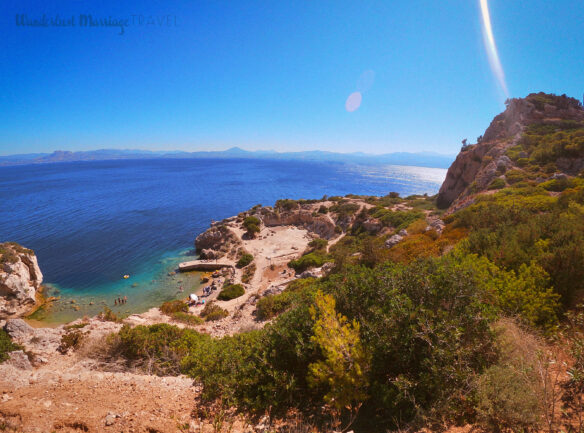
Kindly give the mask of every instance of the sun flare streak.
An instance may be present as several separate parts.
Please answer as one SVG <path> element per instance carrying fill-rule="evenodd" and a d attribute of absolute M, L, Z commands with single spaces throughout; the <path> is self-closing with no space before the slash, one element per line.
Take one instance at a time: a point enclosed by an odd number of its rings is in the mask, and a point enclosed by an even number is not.
<path fill-rule="evenodd" d="M 488 0 L 480 0 L 480 4 L 483 24 L 483 37 L 491 69 L 505 94 L 505 97 L 509 95 L 504 72 L 499 56 L 493 33 L 490 14 L 488 4 Z"/>

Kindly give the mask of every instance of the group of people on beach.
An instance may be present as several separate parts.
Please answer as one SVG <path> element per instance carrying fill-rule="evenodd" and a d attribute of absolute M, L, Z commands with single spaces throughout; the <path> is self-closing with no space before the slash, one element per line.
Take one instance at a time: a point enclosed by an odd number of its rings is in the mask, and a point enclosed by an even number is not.
<path fill-rule="evenodd" d="M 127 296 L 122 297 L 124 298 L 118 297 L 118 298 L 114 300 L 114 305 L 119 305 L 126 304 L 127 302 Z"/>

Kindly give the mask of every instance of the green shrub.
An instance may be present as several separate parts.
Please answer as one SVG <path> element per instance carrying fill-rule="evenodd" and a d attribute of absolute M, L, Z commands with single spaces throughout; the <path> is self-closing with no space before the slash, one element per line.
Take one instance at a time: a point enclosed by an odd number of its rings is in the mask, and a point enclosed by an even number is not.
<path fill-rule="evenodd" d="M 336 213 L 341 218 L 352 215 L 360 209 L 360 205 L 353 203 L 337 203 L 329 208 L 329 211 Z"/>
<path fill-rule="evenodd" d="M 392 227 L 398 230 L 404 229 L 413 222 L 418 219 L 426 217 L 424 213 L 418 210 L 402 211 L 393 211 L 383 208 L 376 208 L 371 215 L 375 218 L 378 218 L 385 227 Z"/>
<path fill-rule="evenodd" d="M 99 315 L 100 320 L 104 321 L 108 321 L 118 323 L 122 322 L 122 318 L 120 317 L 112 311 L 109 307 L 105 306 L 103 310 Z"/>
<path fill-rule="evenodd" d="M 57 349 L 60 353 L 65 354 L 72 349 L 74 350 L 79 348 L 85 339 L 88 333 L 81 332 L 81 328 L 73 326 L 74 327 L 69 327 L 66 332 L 62 335 L 60 344 Z"/>
<path fill-rule="evenodd" d="M 256 233 L 260 233 L 260 227 L 261 221 L 256 217 L 253 216 L 249 216 L 244 219 L 243 224 L 244 228 L 246 229 L 249 236 L 254 237 Z"/>
<path fill-rule="evenodd" d="M 181 300 L 175 300 L 169 301 L 163 303 L 160 307 L 162 313 L 170 316 L 174 313 L 180 312 L 184 312 L 184 313 L 188 312 L 189 307 L 187 303 Z"/>
<path fill-rule="evenodd" d="M 229 285 L 224 285 L 222 289 L 217 298 L 218 300 L 225 301 L 235 299 L 241 296 L 245 293 L 245 290 L 241 284 L 227 284 Z"/>
<path fill-rule="evenodd" d="M 308 247 L 314 251 L 315 250 L 326 250 L 326 249 L 328 245 L 328 240 L 320 238 L 315 238 L 309 242 Z"/>
<path fill-rule="evenodd" d="M 533 389 L 533 379 L 515 367 L 495 365 L 486 371 L 479 380 L 477 390 L 477 409 L 480 421 L 488 431 L 529 431 L 538 422 L 539 408 L 539 400 Z"/>
<path fill-rule="evenodd" d="M 180 367 L 182 358 L 198 344 L 203 344 L 211 338 L 193 331 L 166 324 L 157 324 L 149 326 L 140 325 L 133 328 L 125 324 L 120 331 L 109 338 L 110 353 L 114 356 L 123 356 L 132 366 L 141 368 L 149 373 L 162 376 L 171 375 L 178 375 L 181 371 Z"/>
<path fill-rule="evenodd" d="M 242 268 L 250 264 L 254 259 L 253 255 L 248 253 L 244 253 L 239 259 L 236 264 L 237 269 L 238 268 Z"/>
<path fill-rule="evenodd" d="M 222 319 L 228 316 L 229 314 L 228 312 L 213 302 L 208 302 L 205 306 L 199 315 L 207 321 L 214 321 Z"/>
<path fill-rule="evenodd" d="M 314 279 L 309 278 L 307 279 L 299 279 L 292 281 L 282 293 L 262 297 L 256 304 L 256 317 L 260 320 L 268 320 L 281 314 L 295 306 L 308 302 L 312 299 L 312 295 L 315 293 L 316 287 Z"/>
<path fill-rule="evenodd" d="M 502 178 L 496 178 L 489 184 L 488 189 L 490 190 L 501 189 L 505 187 L 506 185 L 506 183 L 504 179 Z"/>
<path fill-rule="evenodd" d="M 181 311 L 178 311 L 171 314 L 172 319 L 178 322 L 189 325 L 194 326 L 199 325 L 199 324 L 203 323 L 203 320 L 198 316 Z"/>
<path fill-rule="evenodd" d="M 246 266 L 242 274 L 241 281 L 245 284 L 249 284 L 255 274 L 256 270 L 256 265 L 252 263 L 252 264 Z"/>
<path fill-rule="evenodd" d="M 314 251 L 288 263 L 288 266 L 293 269 L 298 273 L 301 273 L 310 268 L 317 267 L 321 267 L 326 261 L 330 261 L 330 256 L 322 251 Z"/>
<path fill-rule="evenodd" d="M 0 364 L 8 359 L 8 353 L 17 350 L 21 350 L 22 347 L 12 342 L 9 335 L 5 330 L 0 328 Z"/>
<path fill-rule="evenodd" d="M 290 211 L 295 209 L 298 208 L 298 204 L 295 200 L 287 199 L 281 199 L 276 201 L 275 206 L 276 209 L 287 211 Z"/>
<path fill-rule="evenodd" d="M 526 179 L 526 173 L 520 170 L 508 170 L 505 176 L 509 184 L 515 184 Z"/>
<path fill-rule="evenodd" d="M 321 205 L 318 210 L 318 213 L 323 214 L 327 214 L 329 211 L 328 207 L 324 206 L 326 205 Z"/>

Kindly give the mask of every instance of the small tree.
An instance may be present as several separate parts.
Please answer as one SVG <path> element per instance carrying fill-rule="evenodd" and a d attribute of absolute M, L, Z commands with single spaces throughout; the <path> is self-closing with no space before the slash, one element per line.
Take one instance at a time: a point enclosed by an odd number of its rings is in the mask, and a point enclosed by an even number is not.
<path fill-rule="evenodd" d="M 370 363 L 370 356 L 363 346 L 360 339 L 360 327 L 357 321 L 350 323 L 346 317 L 336 312 L 334 298 L 319 291 L 316 296 L 315 305 L 311 306 L 310 313 L 315 323 L 312 339 L 320 348 L 324 356 L 323 360 L 317 361 L 309 366 L 309 383 L 313 386 L 328 385 L 328 392 L 325 396 L 325 401 L 338 411 L 349 409 L 353 419 L 362 402 L 367 396 L 366 391 L 368 384 L 367 375 Z"/>
<path fill-rule="evenodd" d="M 244 219 L 243 225 L 246 230 L 247 230 L 247 234 L 252 238 L 255 237 L 255 234 L 260 232 L 260 224 L 261 224 L 260 220 L 256 217 L 252 216 L 249 216 Z"/>

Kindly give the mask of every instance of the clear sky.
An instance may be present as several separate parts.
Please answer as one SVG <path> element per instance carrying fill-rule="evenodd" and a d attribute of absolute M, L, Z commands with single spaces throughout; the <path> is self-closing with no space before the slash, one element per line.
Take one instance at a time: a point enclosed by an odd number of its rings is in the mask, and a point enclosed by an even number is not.
<path fill-rule="evenodd" d="M 173 150 L 224 149 L 235 145 L 248 149 L 358 151 L 376 153 L 400 151 L 429 151 L 456 154 L 464 137 L 472 141 L 482 134 L 494 115 L 504 109 L 505 86 L 512 98 L 541 90 L 581 98 L 584 91 L 584 4 L 583 0 L 483 0 L 490 13 L 493 34 L 486 33 L 480 0 L 334 1 L 239 0 L 141 1 L 52 1 L 3 0 L 0 4 L 0 154 L 117 148 Z M 80 15 L 127 21 L 120 36 L 121 27 L 82 27 Z M 21 24 L 44 17 L 50 22 L 44 28 Z M 74 25 L 57 27 L 50 20 L 58 16 Z"/>

